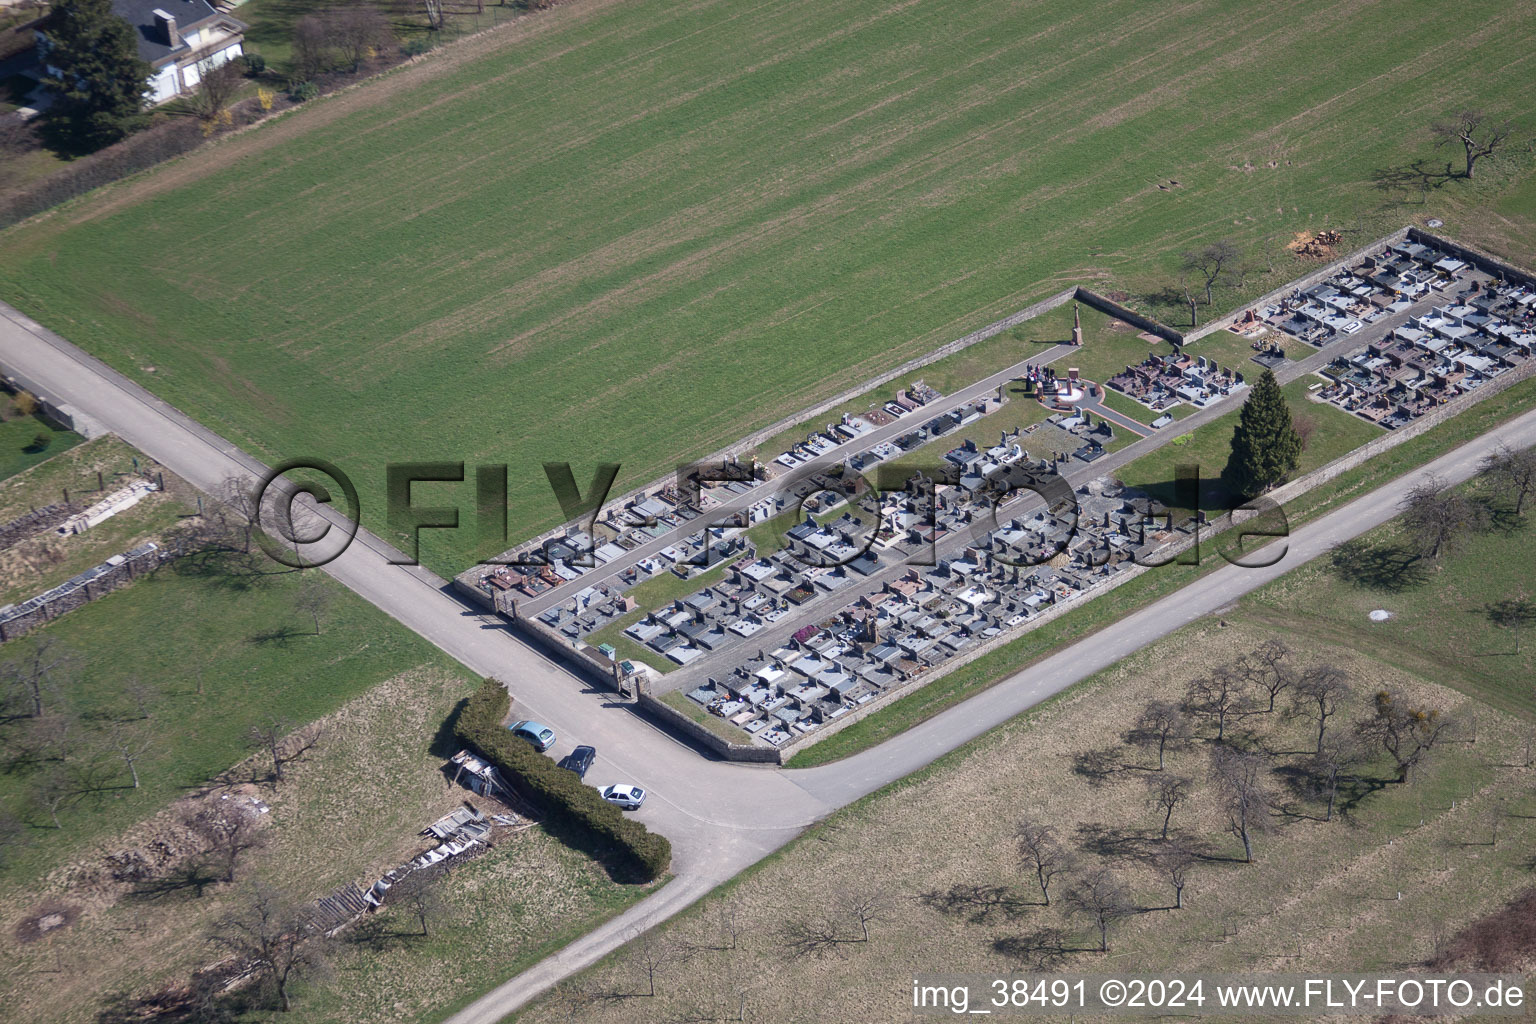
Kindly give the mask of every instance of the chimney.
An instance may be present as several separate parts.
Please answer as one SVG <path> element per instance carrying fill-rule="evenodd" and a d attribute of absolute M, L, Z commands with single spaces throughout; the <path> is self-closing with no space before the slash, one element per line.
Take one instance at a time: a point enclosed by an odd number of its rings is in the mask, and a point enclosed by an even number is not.
<path fill-rule="evenodd" d="M 173 50 L 181 45 L 181 38 L 175 17 L 164 10 L 157 8 L 153 12 L 156 24 L 164 34 L 168 44 Z"/>

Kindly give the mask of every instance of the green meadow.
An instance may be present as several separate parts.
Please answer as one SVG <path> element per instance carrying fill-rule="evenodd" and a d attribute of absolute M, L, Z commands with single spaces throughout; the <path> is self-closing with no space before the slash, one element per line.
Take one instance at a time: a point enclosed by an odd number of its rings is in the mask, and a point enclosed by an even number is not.
<path fill-rule="evenodd" d="M 1530 147 L 1522 141 L 1480 165 L 1475 180 L 1446 180 L 1428 123 L 1467 105 L 1532 126 L 1525 104 L 1536 12 L 1522 4 L 1401 5 L 1290 0 L 1261 5 L 1205 0 L 1178 5 L 947 0 L 750 3 L 745 0 L 582 0 L 460 45 L 43 216 L 0 237 L 0 295 L 267 461 L 321 455 L 347 470 L 362 492 L 366 524 L 384 532 L 384 465 L 414 459 L 509 463 L 513 540 L 562 518 L 539 464 L 569 459 L 583 484 L 594 462 L 621 461 L 620 489 L 644 481 L 1077 281 L 1121 292 L 1178 326 L 1188 321 L 1172 289 L 1180 252 L 1228 236 L 1252 254 L 1243 289 L 1220 287 L 1203 320 L 1306 269 L 1284 247 L 1300 231 L 1337 227 L 1353 245 L 1415 218 L 1442 217 L 1448 231 L 1526 262 L 1531 254 Z M 461 568 L 477 553 L 472 467 L 464 484 L 419 484 L 418 503 L 461 505 L 466 529 L 426 532 L 422 558 L 445 572 Z"/>

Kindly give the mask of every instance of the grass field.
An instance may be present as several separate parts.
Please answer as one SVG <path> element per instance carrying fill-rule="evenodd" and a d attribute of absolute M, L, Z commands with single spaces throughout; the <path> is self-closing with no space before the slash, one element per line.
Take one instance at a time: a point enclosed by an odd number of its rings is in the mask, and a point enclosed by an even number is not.
<path fill-rule="evenodd" d="M 0 419 L 0 480 L 6 479 L 42 463 L 80 443 L 84 439 L 74 432 L 58 426 L 35 415 L 18 415 L 9 396 L 0 395 L 0 400 L 4 406 L 4 415 Z"/>
<path fill-rule="evenodd" d="M 1436 669 L 1428 676 L 1380 662 L 1331 632 L 1353 620 L 1346 609 L 1276 626 L 1260 602 L 1245 602 L 1216 620 L 1201 620 L 910 777 L 842 811 L 658 931 L 652 949 L 677 941 L 708 952 L 659 976 L 647 1019 L 733 1019 L 744 997 L 749 1020 L 797 1020 L 797 1008 L 814 1005 L 818 1022 L 892 1021 L 910 1013 L 912 975 L 932 972 L 1019 973 L 1033 970 L 1130 975 L 1235 971 L 1399 970 L 1428 956 L 1435 941 L 1529 886 L 1533 804 L 1523 751 L 1531 720 L 1501 712 L 1442 685 L 1461 681 Z M 1306 757 L 1307 723 L 1260 712 L 1236 725 L 1237 744 L 1267 750 L 1265 777 L 1272 802 L 1254 839 L 1254 864 L 1244 864 L 1209 773 L 1212 727 L 1169 753 L 1168 770 L 1192 778 L 1192 797 L 1174 813 L 1171 836 L 1198 851 L 1180 910 L 1156 862 L 1161 820 L 1145 799 L 1157 754 L 1121 741 L 1146 700 L 1179 698 L 1188 679 L 1277 636 L 1290 646 L 1300 666 L 1328 663 L 1343 668 L 1354 688 L 1347 719 L 1367 714 L 1372 693 L 1384 687 L 1463 722 L 1455 741 L 1438 746 L 1407 786 L 1379 782 L 1393 773 L 1380 757 L 1353 771 L 1343 815 L 1325 822 L 1322 800 L 1285 782 Z M 633 1020 L 633 1001 L 604 996 L 645 990 L 631 959 L 620 953 L 516 1017 L 522 1024 L 579 1019 L 597 1022 Z M 1110 931 L 1108 954 L 1099 953 L 1091 925 L 1062 905 L 1065 888 L 1100 866 L 1117 873 L 1135 910 Z M 1026 814 L 1051 827 L 1076 861 L 1046 908 L 1015 851 L 1014 826 Z M 859 937 L 847 900 L 874 893 L 884 901 L 865 942 L 849 941 L 822 956 L 790 954 L 791 929 L 827 920 L 843 940 Z M 1108 775 L 1093 774 L 1077 758 L 1099 747 L 1112 751 Z M 720 939 L 723 908 L 733 908 L 742 939 L 732 948 Z M 1293 597 L 1326 610 L 1327 590 L 1299 581 Z M 1470 552 L 1468 570 L 1486 561 Z"/>
<path fill-rule="evenodd" d="M 344 701 L 411 667 L 426 666 L 463 672 L 436 649 L 327 577 L 317 575 L 317 583 L 330 598 L 316 636 L 310 616 L 294 607 L 300 574 L 291 571 L 243 570 L 223 556 L 193 556 L 177 561 L 6 646 L 0 663 L 23 664 L 39 643 L 51 643 L 51 658 L 68 655 L 69 664 L 54 672 L 48 697 L 49 722 L 69 721 L 70 764 L 99 763 L 110 770 L 99 791 L 66 801 L 58 814 L 63 828 L 54 828 L 49 811 L 33 802 L 49 768 L 24 754 L 39 736 L 46 752 L 52 732 L 33 733 L 26 718 L 3 725 L 8 770 L 0 775 L 0 808 L 24 822 L 25 844 L 18 850 L 9 848 L 0 873 L 0 886 L 19 884 L 207 780 L 246 756 L 245 735 L 252 725 L 270 716 L 301 724 L 333 710 Z M 114 728 L 134 743 L 150 743 L 138 764 L 142 785 L 131 789 L 126 768 L 106 741 Z"/>
<path fill-rule="evenodd" d="M 1536 649 L 1531 628 L 1536 622 L 1531 566 L 1536 565 L 1536 531 L 1528 516 L 1516 519 L 1507 503 L 1477 484 L 1462 489 L 1494 510 L 1491 527 L 1467 537 L 1465 551 L 1439 561 L 1416 560 L 1399 522 L 1386 525 L 1339 550 L 1333 559 L 1314 562 L 1257 595 L 1252 601 L 1271 615 L 1275 628 L 1327 634 L 1329 641 L 1346 645 L 1383 663 L 1403 667 L 1429 678 L 1439 678 L 1488 704 L 1536 720 Z M 1367 614 L 1379 608 L 1393 614 L 1386 622 L 1371 622 Z M 1500 607 L 1511 609 L 1511 614 L 1499 616 Z"/>
<path fill-rule="evenodd" d="M 466 1001 L 574 938 L 654 888 L 614 884 L 593 861 L 535 827 L 500 843 L 493 851 L 456 869 L 440 883 L 448 908 L 424 938 L 411 916 L 394 909 L 368 919 L 341 938 L 328 979 L 300 986 L 291 1015 L 246 1014 L 240 1019 L 363 1024 L 441 1020 L 447 1008 Z M 353 881 L 366 887 L 383 872 L 420 852 L 427 843 L 417 832 L 470 796 L 445 782 L 439 738 L 444 717 L 474 686 L 461 670 L 423 666 L 386 679 L 325 717 L 326 741 L 311 757 L 294 765 L 283 785 L 259 791 L 271 809 L 263 829 L 268 845 L 247 855 L 241 878 L 260 878 L 306 901 Z M 8 968 L 0 982 L 9 1022 L 92 1022 L 98 1012 L 119 1006 L 114 992 L 143 996 L 168 983 L 184 983 L 191 970 L 219 955 L 204 937 L 211 922 L 237 904 L 242 882 L 166 892 L 100 877 L 102 855 L 139 847 L 168 834 L 177 811 L 171 808 L 122 832 L 105 834 L 43 882 L 0 892 L 0 911 L 9 925 L 49 898 L 81 911 L 79 920 L 40 943 L 17 944 L 8 926 L 0 941 Z M 53 968 L 61 959 L 72 966 L 63 976 Z"/>
<path fill-rule="evenodd" d="M 1292 0 L 1262 7 L 1210 0 L 1175 7 L 984 2 L 751 4 L 743 0 L 584 0 L 508 27 L 204 150 L 7 233 L 0 260 L 0 295 L 266 459 L 321 454 L 356 478 L 369 524 L 382 529 L 385 462 L 426 459 L 511 462 L 513 536 L 559 519 L 540 461 L 622 461 L 622 489 L 1079 279 L 1150 295 L 1172 284 L 1179 251 L 1229 234 L 1263 257 L 1246 288 L 1256 294 L 1302 269 L 1282 248 L 1296 230 L 1331 226 L 1361 241 L 1414 216 L 1441 216 L 1449 231 L 1529 259 L 1528 153 L 1518 146 L 1480 166 L 1477 178 L 1427 190 L 1393 184 L 1389 171 L 1434 153 L 1426 123 L 1467 104 L 1530 120 L 1518 91 L 1531 62 L 1532 10 L 1493 0 L 1402 15 L 1388 6 Z M 474 532 L 426 532 L 425 560 L 454 569 L 469 559 Z M 473 504 L 470 483 L 420 486 L 421 502 Z"/>

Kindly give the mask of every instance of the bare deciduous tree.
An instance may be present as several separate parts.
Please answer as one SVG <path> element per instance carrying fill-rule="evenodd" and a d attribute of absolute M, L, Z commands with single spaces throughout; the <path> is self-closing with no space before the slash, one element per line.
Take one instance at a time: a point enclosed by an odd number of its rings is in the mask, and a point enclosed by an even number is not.
<path fill-rule="evenodd" d="M 256 816 L 245 803 L 234 800 L 218 800 L 184 818 L 185 824 L 207 844 L 209 856 L 216 861 L 225 883 L 234 882 L 239 862 L 246 853 L 264 846 L 266 841 L 260 830 L 260 824 Z"/>
<path fill-rule="evenodd" d="M 1293 694 L 1293 712 L 1311 719 L 1317 725 L 1316 751 L 1321 752 L 1329 720 L 1337 715 L 1350 696 L 1351 691 L 1344 673 L 1338 668 L 1331 666 L 1315 666 L 1302 673 L 1296 682 Z"/>
<path fill-rule="evenodd" d="M 1365 753 L 1355 736 L 1344 733 L 1332 736 L 1320 743 L 1317 751 L 1311 758 L 1308 767 L 1313 777 L 1315 789 L 1326 799 L 1325 821 L 1331 821 L 1335 807 L 1340 782 L 1365 761 Z"/>
<path fill-rule="evenodd" d="M 398 906 L 416 919 L 422 937 L 429 937 L 430 926 L 443 920 L 448 915 L 448 905 L 442 892 L 441 883 L 442 872 L 429 868 L 412 871 L 389 889 L 387 895 L 389 904 Z"/>
<path fill-rule="evenodd" d="M 1269 802 L 1264 783 L 1264 763 L 1259 755 L 1218 746 L 1212 753 L 1212 765 L 1216 781 L 1222 793 L 1224 808 L 1228 821 L 1228 830 L 1242 843 L 1245 863 L 1251 863 L 1253 859 L 1252 837 L 1268 823 L 1265 815 Z"/>
<path fill-rule="evenodd" d="M 8 663 L 2 671 L 6 689 L 18 695 L 18 705 L 23 708 L 23 715 L 36 719 L 42 718 L 47 710 L 47 695 L 57 688 L 60 676 L 74 668 L 75 659 L 50 636 L 44 635 L 32 642 L 25 654 Z"/>
<path fill-rule="evenodd" d="M 232 120 L 227 116 L 230 106 L 243 83 L 244 78 L 241 66 L 232 60 L 202 73 L 201 81 L 190 100 L 191 107 L 207 131 L 220 123 L 228 123 Z"/>
<path fill-rule="evenodd" d="M 389 23 L 377 8 L 365 3 L 354 3 L 326 15 L 326 24 L 330 38 L 343 62 L 348 63 L 354 71 L 388 45 L 394 38 Z"/>
<path fill-rule="evenodd" d="M 295 24 L 292 45 L 292 63 L 299 76 L 304 79 L 312 79 L 321 73 L 330 69 L 335 62 L 335 47 L 328 27 L 323 16 L 311 14 L 300 18 Z"/>
<path fill-rule="evenodd" d="M 1050 890 L 1053 880 L 1070 867 L 1070 856 L 1063 846 L 1057 841 L 1054 829 L 1027 817 L 1020 821 L 1015 831 L 1016 842 L 1024 869 L 1034 874 L 1042 894 L 1043 901 L 1046 906 L 1051 904 Z"/>
<path fill-rule="evenodd" d="M 1185 707 L 1189 713 L 1211 719 L 1217 725 L 1216 741 L 1224 740 L 1227 726 L 1232 718 L 1242 715 L 1250 709 L 1242 678 L 1231 667 L 1218 666 L 1207 676 L 1192 680 L 1186 688 Z"/>
<path fill-rule="evenodd" d="M 870 925 L 884 915 L 889 908 L 889 897 L 878 885 L 851 889 L 835 899 L 836 913 L 824 913 L 791 924 L 784 932 L 785 947 L 791 957 L 823 956 L 849 944 L 867 944 L 870 940 Z M 850 935 L 846 922 L 851 917 L 858 933 Z"/>
<path fill-rule="evenodd" d="M 321 635 L 320 617 L 329 607 L 332 600 L 332 592 L 315 569 L 303 573 L 294 599 L 296 608 L 300 611 L 311 615 L 316 637 Z"/>
<path fill-rule="evenodd" d="M 1175 903 L 1171 909 L 1180 909 L 1184 908 L 1183 895 L 1188 879 L 1188 873 L 1197 860 L 1193 852 L 1181 845 L 1175 844 L 1163 851 L 1156 857 L 1155 864 L 1174 890 Z"/>
<path fill-rule="evenodd" d="M 1165 770 L 1165 754 L 1168 749 L 1186 742 L 1193 735 L 1187 717 L 1176 704 L 1164 701 L 1150 701 L 1143 709 L 1127 738 L 1130 742 L 1142 746 L 1155 748 L 1157 755 L 1157 771 Z"/>
<path fill-rule="evenodd" d="M 260 508 L 257 493 L 238 477 L 231 475 L 222 480 L 210 504 L 205 505 L 204 516 L 210 540 L 219 541 L 221 535 L 233 535 L 234 541 L 223 540 L 233 546 L 237 543 L 242 553 L 249 554 L 254 531 L 259 525 Z"/>
<path fill-rule="evenodd" d="M 1148 779 L 1148 802 L 1153 809 L 1162 815 L 1161 839 L 1167 840 L 1172 816 L 1177 806 L 1189 799 L 1193 783 L 1186 777 L 1168 774 L 1164 774 Z"/>
<path fill-rule="evenodd" d="M 1206 304 L 1210 305 L 1213 300 L 1212 292 L 1216 281 L 1225 273 L 1230 271 L 1241 262 L 1241 250 L 1231 239 L 1223 239 L 1196 250 L 1186 252 L 1181 259 L 1182 268 L 1188 272 L 1198 273 L 1202 277 Z"/>
<path fill-rule="evenodd" d="M 1502 442 L 1495 451 L 1483 460 L 1482 470 L 1500 491 L 1513 497 L 1515 504 L 1515 515 L 1522 515 L 1525 503 L 1536 490 L 1536 448 L 1516 449 Z"/>
<path fill-rule="evenodd" d="M 1465 166 L 1463 177 L 1472 179 L 1477 161 L 1484 157 L 1493 155 L 1501 145 L 1507 141 L 1511 132 L 1510 122 L 1493 123 L 1482 110 L 1468 109 L 1460 112 L 1450 119 L 1431 124 L 1431 132 L 1437 138 L 1436 146 L 1460 144 L 1464 148 Z"/>
<path fill-rule="evenodd" d="M 1514 639 L 1514 654 L 1518 655 L 1521 650 L 1521 634 L 1526 627 L 1536 622 L 1536 605 L 1529 598 L 1523 588 L 1516 596 L 1489 603 L 1485 607 L 1485 613 L 1493 624 L 1511 632 Z"/>
<path fill-rule="evenodd" d="M 1440 739 L 1444 737 L 1451 721 L 1437 710 L 1415 707 L 1403 701 L 1399 695 L 1383 689 L 1374 696 L 1372 715 L 1358 723 L 1357 732 L 1364 739 L 1376 742 L 1392 757 L 1398 769 L 1397 783 L 1406 782 L 1412 769 L 1422 763 Z"/>
<path fill-rule="evenodd" d="M 630 944 L 622 958 L 625 963 L 640 974 L 647 986 L 646 996 L 653 997 L 657 995 L 656 986 L 657 978 L 668 968 L 686 963 L 693 954 L 693 950 L 666 937 L 658 935 L 654 929 L 648 929 Z"/>
<path fill-rule="evenodd" d="M 81 791 L 72 775 L 63 763 L 55 763 L 44 770 L 33 786 L 32 796 L 38 807 L 49 815 L 55 829 L 62 829 L 60 811 L 72 800 L 81 795 Z"/>
<path fill-rule="evenodd" d="M 1432 560 L 1451 550 L 1469 533 L 1483 525 L 1483 513 L 1481 508 L 1456 491 L 1450 490 L 1436 477 L 1429 475 L 1411 491 L 1400 507 L 1406 528 L 1418 549 L 1419 555 Z"/>
<path fill-rule="evenodd" d="M 1191 328 L 1198 327 L 1198 300 L 1194 292 L 1190 289 L 1187 274 L 1181 274 L 1179 280 L 1180 288 L 1185 302 L 1189 309 L 1191 318 Z"/>
<path fill-rule="evenodd" d="M 247 963 L 271 989 L 284 1013 L 291 1009 L 291 985 L 297 978 L 322 974 L 327 962 L 324 937 L 310 934 L 304 914 L 298 904 L 279 891 L 260 882 L 251 884 L 241 896 L 239 908 L 217 921 L 209 935 L 209 940 Z"/>
<path fill-rule="evenodd" d="M 1098 935 L 1100 952 L 1109 952 L 1108 933 L 1116 921 L 1136 912 L 1127 892 L 1114 874 L 1107 869 L 1099 868 L 1067 889 L 1065 904 L 1075 912 L 1089 919 Z"/>
<path fill-rule="evenodd" d="M 1266 713 L 1273 713 L 1280 694 L 1293 685 L 1296 679 L 1289 663 L 1290 651 L 1282 641 L 1271 638 L 1240 659 L 1238 669 L 1250 685 L 1260 691 L 1267 700 Z"/>
<path fill-rule="evenodd" d="M 722 940 L 723 948 L 733 950 L 737 948 L 741 926 L 741 906 L 738 900 L 728 898 L 720 902 L 718 908 L 718 919 Z"/>
<path fill-rule="evenodd" d="M 317 722 L 294 731 L 290 722 L 276 718 L 268 718 L 252 726 L 248 732 L 248 745 L 253 749 L 266 753 L 272 764 L 272 779 L 275 785 L 284 779 L 286 766 L 301 759 L 320 744 L 324 737 L 324 728 Z"/>
<path fill-rule="evenodd" d="M 141 786 L 138 769 L 139 760 L 153 747 L 153 736 L 142 729 L 130 729 L 124 726 L 119 725 L 113 727 L 108 734 L 109 741 L 112 747 L 122 759 L 130 775 L 132 788 L 137 789 Z"/>
<path fill-rule="evenodd" d="M 158 693 L 154 688 L 145 684 L 136 676 L 130 676 L 124 685 L 123 691 L 138 720 L 147 721 L 151 716 L 151 710 Z"/>

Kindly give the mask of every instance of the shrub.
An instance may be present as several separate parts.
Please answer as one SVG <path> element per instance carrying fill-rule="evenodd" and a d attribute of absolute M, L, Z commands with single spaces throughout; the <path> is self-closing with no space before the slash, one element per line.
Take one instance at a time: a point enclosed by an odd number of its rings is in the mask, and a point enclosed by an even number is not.
<path fill-rule="evenodd" d="M 290 100 L 296 103 L 301 103 L 316 98 L 319 94 L 318 88 L 312 81 L 305 80 L 289 83 L 288 96 Z"/>
<path fill-rule="evenodd" d="M 503 684 L 488 677 L 465 705 L 453 727 L 456 737 L 479 752 L 503 772 L 511 785 L 551 817 L 550 826 L 572 826 L 580 838 L 589 840 L 598 856 L 614 855 L 649 882 L 664 873 L 670 865 L 671 848 L 668 840 L 627 817 L 577 777 L 504 728 L 503 723 L 512 701 Z"/>
<path fill-rule="evenodd" d="M 258 53 L 245 53 L 239 59 L 247 76 L 253 78 L 260 76 L 265 72 L 267 65 L 264 56 Z"/>
<path fill-rule="evenodd" d="M 400 46 L 400 51 L 404 57 L 414 57 L 425 53 L 432 49 L 432 43 L 428 38 L 418 37 L 406 41 Z"/>
<path fill-rule="evenodd" d="M 174 118 L 95 154 L 74 161 L 22 192 L 0 199 L 0 228 L 6 227 L 101 185 L 114 181 L 194 149 L 203 142 L 199 126 L 193 118 Z"/>
<path fill-rule="evenodd" d="M 17 391 L 12 400 L 12 407 L 18 416 L 23 417 L 34 414 L 39 406 L 38 400 L 28 391 Z"/>
<path fill-rule="evenodd" d="M 35 435 L 30 444 L 23 449 L 29 453 L 39 453 L 46 450 L 51 445 L 52 439 L 52 434 L 45 431 L 40 431 Z"/>

